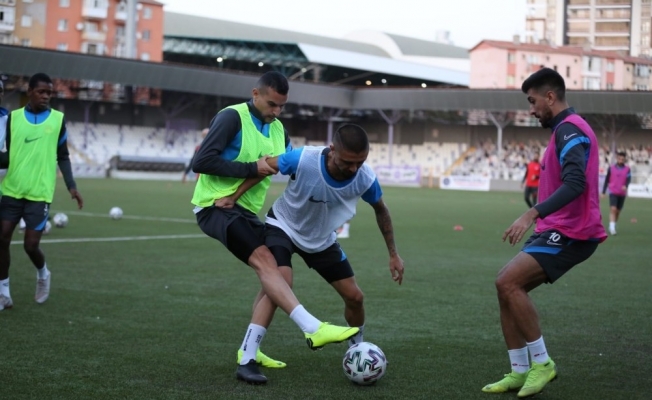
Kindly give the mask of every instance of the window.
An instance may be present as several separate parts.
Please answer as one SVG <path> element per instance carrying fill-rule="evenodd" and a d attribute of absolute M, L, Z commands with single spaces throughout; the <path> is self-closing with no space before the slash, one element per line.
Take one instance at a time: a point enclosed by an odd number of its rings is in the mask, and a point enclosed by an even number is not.
<path fill-rule="evenodd" d="M 648 89 L 647 85 L 641 84 L 639 84 L 635 86 L 635 89 L 639 91 L 647 91 Z"/>
<path fill-rule="evenodd" d="M 646 65 L 636 65 L 634 74 L 638 77 L 649 77 L 650 75 L 650 70 L 648 66 Z"/>
<path fill-rule="evenodd" d="M 508 75 L 507 78 L 507 85 L 510 86 L 514 86 L 515 82 L 515 76 L 511 75 Z"/>
<path fill-rule="evenodd" d="M 613 90 L 613 83 L 607 83 L 606 86 L 606 90 Z"/>
<path fill-rule="evenodd" d="M 508 63 L 514 63 L 515 61 L 515 54 L 513 53 L 508 53 L 507 58 Z"/>
<path fill-rule="evenodd" d="M 609 72 L 613 72 L 614 70 L 614 63 L 612 62 L 608 62 L 606 66 L 606 71 Z"/>
<path fill-rule="evenodd" d="M 0 10 L 0 21 L 4 21 L 5 20 L 4 11 Z"/>
<path fill-rule="evenodd" d="M 66 43 L 59 43 L 56 48 L 57 50 L 62 51 L 67 51 L 68 49 L 68 44 Z"/>
<path fill-rule="evenodd" d="M 146 19 L 151 19 L 152 17 L 152 9 L 149 7 L 144 7 L 143 12 L 143 18 Z"/>
<path fill-rule="evenodd" d="M 24 27 L 31 27 L 32 25 L 32 17 L 28 15 L 23 15 L 21 19 L 21 26 Z"/>
<path fill-rule="evenodd" d="M 558 71 L 558 69 L 557 65 L 554 65 L 553 68 L 555 71 Z"/>
<path fill-rule="evenodd" d="M 21 39 L 21 45 L 27 47 L 31 46 L 31 39 Z"/>
<path fill-rule="evenodd" d="M 60 19 L 58 22 L 58 31 L 63 32 L 69 31 L 68 30 L 68 21 L 65 19 Z"/>
<path fill-rule="evenodd" d="M 142 58 L 140 59 L 144 61 L 148 61 L 150 60 L 150 56 L 149 53 L 142 53 L 140 58 Z"/>
<path fill-rule="evenodd" d="M 151 36 L 151 31 L 149 30 L 144 30 L 142 33 L 142 40 L 149 41 Z"/>
<path fill-rule="evenodd" d="M 70 0 L 59 0 L 59 6 L 63 8 L 67 8 L 70 7 Z"/>
<path fill-rule="evenodd" d="M 570 66 L 567 66 L 566 69 L 566 77 L 569 78 L 570 76 Z"/>

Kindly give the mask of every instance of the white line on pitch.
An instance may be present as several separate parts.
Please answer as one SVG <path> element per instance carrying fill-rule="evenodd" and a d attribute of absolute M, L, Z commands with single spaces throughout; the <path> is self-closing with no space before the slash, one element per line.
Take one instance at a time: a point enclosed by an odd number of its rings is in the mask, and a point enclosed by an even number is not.
<path fill-rule="evenodd" d="M 126 215 L 121 216 L 123 219 L 142 220 L 152 221 L 169 222 L 192 223 L 196 224 L 198 222 L 194 219 L 171 218 L 165 217 L 154 217 L 142 216 Z M 93 213 L 80 211 L 65 211 L 64 213 L 71 215 L 93 217 L 97 217 L 110 218 L 108 214 Z"/>
<path fill-rule="evenodd" d="M 107 242 L 130 241 L 160 240 L 173 239 L 193 239 L 207 237 L 203 234 L 187 234 L 183 235 L 166 235 L 144 236 L 113 237 L 97 238 L 78 238 L 56 239 L 44 239 L 39 243 L 72 243 L 95 242 Z M 16 240 L 11 242 L 11 244 L 22 244 L 23 240 Z"/>

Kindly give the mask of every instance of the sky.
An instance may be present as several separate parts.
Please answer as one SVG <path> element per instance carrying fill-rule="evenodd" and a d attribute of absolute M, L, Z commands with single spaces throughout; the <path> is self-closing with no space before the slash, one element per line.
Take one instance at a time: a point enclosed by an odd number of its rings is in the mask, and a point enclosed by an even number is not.
<path fill-rule="evenodd" d="M 438 31 L 450 31 L 450 40 L 457 46 L 470 48 L 484 39 L 511 40 L 515 34 L 523 34 L 525 29 L 526 0 L 329 0 L 321 1 L 275 0 L 158 0 L 165 4 L 165 10 L 307 33 L 340 38 L 355 30 L 374 30 L 434 41 Z"/>

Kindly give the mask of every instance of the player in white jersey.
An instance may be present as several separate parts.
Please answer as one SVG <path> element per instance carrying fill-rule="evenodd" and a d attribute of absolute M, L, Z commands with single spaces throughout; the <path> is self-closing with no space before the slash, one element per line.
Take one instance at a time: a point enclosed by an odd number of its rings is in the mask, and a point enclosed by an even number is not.
<path fill-rule="evenodd" d="M 304 147 L 267 160 L 269 165 L 283 174 L 291 176 L 288 185 L 267 214 L 266 223 L 265 243 L 274 256 L 281 272 L 288 283 L 292 284 L 292 254 L 298 253 L 310 268 L 315 270 L 341 295 L 345 305 L 344 316 L 349 326 L 360 327 L 359 333 L 349 339 L 350 345 L 362 341 L 365 318 L 362 292 L 356 282 L 353 271 L 345 254 L 336 240 L 336 229 L 355 215 L 357 202 L 361 198 L 374 208 L 376 219 L 389 253 L 389 269 L 393 280 L 401 284 L 404 270 L 403 262 L 396 249 L 390 213 L 382 198 L 382 191 L 375 174 L 371 168 L 364 164 L 369 152 L 369 144 L 366 132 L 357 125 L 347 124 L 337 129 L 330 147 Z M 261 289 L 255 301 L 252 319 L 237 358 L 254 357 L 273 317 L 276 307 Z M 230 208 L 240 195 L 255 183 L 253 179 L 244 183 L 233 196 L 217 200 L 215 206 Z"/>

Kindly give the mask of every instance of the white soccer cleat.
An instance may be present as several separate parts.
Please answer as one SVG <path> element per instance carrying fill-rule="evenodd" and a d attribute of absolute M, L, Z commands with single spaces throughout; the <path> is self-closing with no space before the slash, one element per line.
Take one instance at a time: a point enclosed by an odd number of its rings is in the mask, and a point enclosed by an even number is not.
<path fill-rule="evenodd" d="M 0 311 L 4 310 L 5 309 L 9 309 L 13 307 L 13 302 L 11 298 L 0 294 Z"/>
<path fill-rule="evenodd" d="M 616 230 L 611 228 L 610 227 L 609 231 L 612 236 L 617 234 Z"/>
<path fill-rule="evenodd" d="M 35 298 L 35 301 L 40 304 L 45 302 L 48 299 L 50 291 L 51 271 L 45 279 L 37 279 Z"/>

